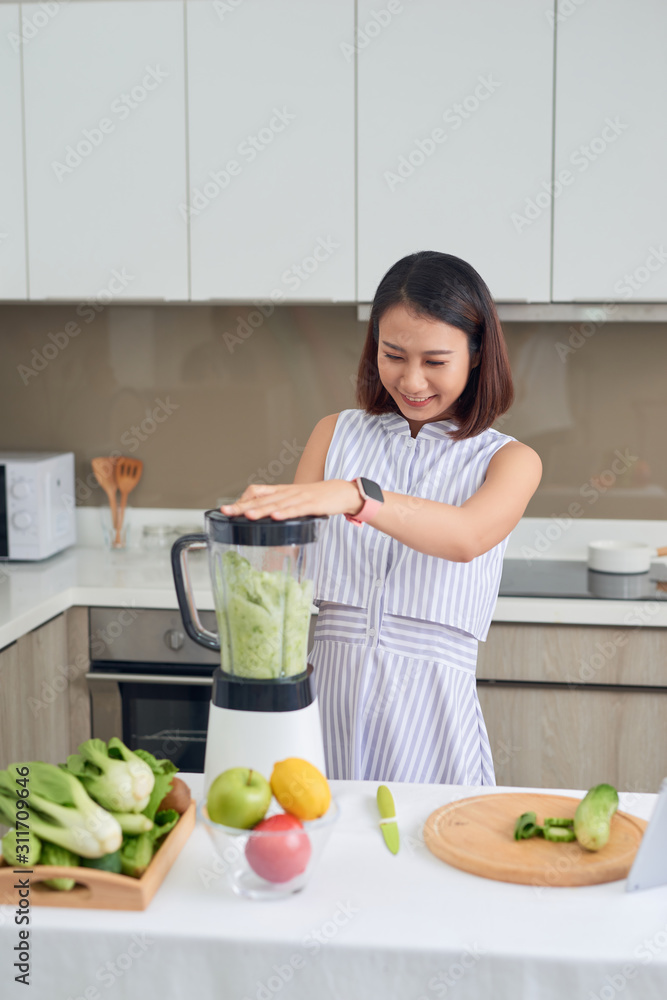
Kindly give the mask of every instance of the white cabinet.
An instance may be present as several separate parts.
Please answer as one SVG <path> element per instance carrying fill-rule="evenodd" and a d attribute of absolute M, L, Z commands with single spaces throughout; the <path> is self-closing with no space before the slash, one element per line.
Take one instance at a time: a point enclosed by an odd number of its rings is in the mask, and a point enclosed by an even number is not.
<path fill-rule="evenodd" d="M 579 5 L 558 23 L 555 168 L 569 171 L 572 179 L 555 200 L 553 298 L 558 301 L 654 301 L 667 299 L 667 189 L 664 178 L 667 159 L 667 132 L 664 127 L 667 96 L 667 7 L 662 0 L 636 0 L 632 5 L 619 0 L 608 0 L 604 3 Z"/>
<path fill-rule="evenodd" d="M 187 229 L 177 209 L 186 194 L 184 34 L 184 8 L 181 0 L 94 0 L 59 5 L 57 12 L 23 48 L 24 71 L 30 298 L 179 299 L 187 299 Z M 34 18 L 47 5 L 27 4 L 22 7 L 24 18 Z"/>
<path fill-rule="evenodd" d="M 26 270 L 22 123 L 21 114 L 20 59 L 21 34 L 19 4 L 0 4 L 0 13 L 0 299 L 20 299 L 26 297 Z"/>
<path fill-rule="evenodd" d="M 386 269 L 404 255 L 427 248 L 463 257 L 478 270 L 498 300 L 548 301 L 550 296 L 550 211 L 544 211 L 525 227 L 520 221 L 527 200 L 535 197 L 551 180 L 553 32 L 544 4 L 530 0 L 448 0 L 384 5 L 382 18 L 372 0 L 358 0 L 358 151 L 359 299 L 369 301 Z"/>
<path fill-rule="evenodd" d="M 353 42 L 354 0 L 289 0 L 255 0 L 251 3 L 187 2 L 189 151 L 190 193 L 180 212 L 190 221 L 193 300 L 355 301 L 354 58 L 346 58 L 343 49 Z"/>

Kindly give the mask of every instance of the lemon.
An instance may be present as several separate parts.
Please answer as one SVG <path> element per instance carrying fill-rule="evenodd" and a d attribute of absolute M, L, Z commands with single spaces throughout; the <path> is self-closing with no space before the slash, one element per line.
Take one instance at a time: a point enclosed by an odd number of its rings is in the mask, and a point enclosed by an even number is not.
<path fill-rule="evenodd" d="M 331 799 L 331 793 L 327 779 L 312 763 L 299 758 L 290 758 L 275 764 L 270 781 L 271 788 L 274 796 L 284 810 L 302 820 L 315 820 L 327 812 Z"/>

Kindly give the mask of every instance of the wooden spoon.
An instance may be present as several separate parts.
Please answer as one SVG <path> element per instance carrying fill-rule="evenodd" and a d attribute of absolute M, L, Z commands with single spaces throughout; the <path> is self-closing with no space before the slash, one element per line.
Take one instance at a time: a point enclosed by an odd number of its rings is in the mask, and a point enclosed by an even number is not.
<path fill-rule="evenodd" d="M 111 518 L 112 530 L 115 530 L 117 526 L 117 508 L 116 493 L 117 489 L 116 474 L 116 469 L 117 459 L 110 457 L 97 457 L 92 459 L 92 466 L 93 472 L 99 484 L 104 490 L 108 496 L 111 512 Z"/>
<path fill-rule="evenodd" d="M 119 546 L 121 542 L 121 535 L 126 504 L 128 495 L 137 484 L 142 474 L 143 462 L 138 459 L 121 457 L 117 460 L 116 471 L 116 482 L 121 495 L 120 506 L 118 516 L 115 545 Z"/>

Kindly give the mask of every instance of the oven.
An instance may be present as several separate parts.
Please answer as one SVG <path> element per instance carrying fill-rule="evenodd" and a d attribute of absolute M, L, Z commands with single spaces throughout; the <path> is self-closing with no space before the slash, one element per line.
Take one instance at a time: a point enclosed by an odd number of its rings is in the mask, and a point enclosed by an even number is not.
<path fill-rule="evenodd" d="M 213 669 L 220 664 L 219 653 L 204 649 L 186 636 L 179 611 L 111 607 L 89 609 L 90 642 L 90 667 L 87 674 L 91 703 L 92 736 L 105 740 L 118 735 L 130 749 L 143 748 L 158 757 L 171 759 L 182 771 L 203 772 Z M 200 612 L 204 627 L 216 631 L 215 612 Z"/>

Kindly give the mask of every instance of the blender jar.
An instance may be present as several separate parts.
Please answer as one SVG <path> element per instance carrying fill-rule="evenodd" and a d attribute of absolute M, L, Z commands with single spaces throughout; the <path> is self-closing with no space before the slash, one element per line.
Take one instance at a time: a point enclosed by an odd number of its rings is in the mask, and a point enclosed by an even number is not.
<path fill-rule="evenodd" d="M 220 651 L 222 672 L 246 680 L 292 680 L 306 671 L 309 628 L 311 619 L 317 535 L 320 524 L 326 517 L 310 516 L 279 521 L 269 517 L 251 520 L 242 515 L 230 517 L 217 510 L 206 511 L 206 534 L 185 536 L 177 540 L 172 549 L 172 564 L 178 599 L 186 631 L 194 640 L 207 647 Z M 187 568 L 187 551 L 208 548 L 209 565 L 218 629 L 217 635 L 202 627 L 194 603 Z"/>

